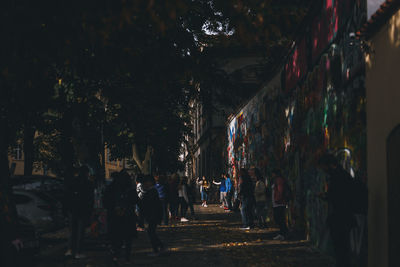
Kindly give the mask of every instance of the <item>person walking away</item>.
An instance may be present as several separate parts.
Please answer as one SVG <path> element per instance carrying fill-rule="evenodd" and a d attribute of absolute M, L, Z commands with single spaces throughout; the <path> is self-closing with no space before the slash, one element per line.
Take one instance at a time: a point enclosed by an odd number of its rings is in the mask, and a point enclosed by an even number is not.
<path fill-rule="evenodd" d="M 182 177 L 180 181 L 178 192 L 180 206 L 180 210 L 181 222 L 185 222 L 189 221 L 186 217 L 188 206 L 189 200 L 187 192 L 187 177 Z"/>
<path fill-rule="evenodd" d="M 286 208 L 288 200 L 288 185 L 286 180 L 281 174 L 280 169 L 275 169 L 272 173 L 273 184 L 272 187 L 272 202 L 274 218 L 275 222 L 279 226 L 280 230 L 277 236 L 274 237 L 274 240 L 285 240 L 288 231 L 286 223 Z"/>
<path fill-rule="evenodd" d="M 66 199 L 65 203 L 69 218 L 70 230 L 70 235 L 68 245 L 68 249 L 64 256 L 72 256 L 77 259 L 86 258 L 82 251 L 85 230 L 92 211 L 94 200 L 94 193 L 92 185 L 88 179 L 89 177 L 89 170 L 87 166 L 81 166 L 78 171 L 78 176 L 73 178 L 72 179 L 67 187 L 66 194 Z"/>
<path fill-rule="evenodd" d="M 155 176 L 155 182 L 156 180 L 155 188 L 157 189 L 162 206 L 163 210 L 163 221 L 164 225 L 168 225 L 169 219 L 168 205 L 169 199 L 168 197 L 169 189 L 168 185 L 166 181 L 166 177 L 164 176 L 162 176 L 158 175 L 160 176 Z"/>
<path fill-rule="evenodd" d="M 348 172 L 346 172 L 333 155 L 327 154 L 321 157 L 318 162 L 319 166 L 328 176 L 328 191 L 320 196 L 328 202 L 328 212 L 327 223 L 333 243 L 336 261 L 336 266 L 341 267 L 345 267 L 352 266 L 350 256 L 350 232 L 355 223 L 354 215 L 352 210 L 352 206 L 355 193 L 352 184 L 353 179 Z"/>
<path fill-rule="evenodd" d="M 154 186 L 154 178 L 149 175 L 144 177 L 143 185 L 146 192 L 143 197 L 143 199 L 139 200 L 139 205 L 141 206 L 145 220 L 148 222 L 147 232 L 154 252 L 149 255 L 151 256 L 158 256 L 160 253 L 165 252 L 165 246 L 159 238 L 156 232 L 157 225 L 161 223 L 163 214 L 161 202 L 159 198 L 158 193 Z"/>
<path fill-rule="evenodd" d="M 189 200 L 188 204 L 190 211 L 191 219 L 196 219 L 195 210 L 194 212 L 195 194 L 195 181 L 192 179 L 189 180 L 187 177 L 188 182 L 187 185 L 187 190 L 188 200 Z"/>
<path fill-rule="evenodd" d="M 136 177 L 136 190 L 139 200 L 142 199 L 145 193 L 145 190 L 143 186 L 143 176 L 140 175 Z M 143 232 L 145 227 L 144 224 L 144 218 L 142 214 L 142 212 L 139 205 L 137 205 L 137 215 L 138 213 L 137 219 L 137 223 L 138 227 L 137 230 L 142 232 L 142 230 Z"/>
<path fill-rule="evenodd" d="M 131 178 L 127 172 L 122 171 L 116 175 L 114 181 L 105 192 L 104 202 L 109 214 L 110 222 L 110 233 L 112 249 L 113 261 L 117 262 L 121 252 L 122 245 L 125 244 L 125 259 L 127 263 L 129 263 L 131 254 L 133 238 L 137 237 L 136 224 L 136 217 L 135 210 L 138 200 L 137 192 L 133 188 Z"/>
<path fill-rule="evenodd" d="M 203 176 L 202 179 L 199 180 L 198 183 L 200 186 L 200 191 L 202 203 L 203 208 L 204 207 L 208 207 L 207 205 L 208 195 L 208 191 L 210 187 L 210 185 L 208 181 L 207 181 L 205 176 Z"/>
<path fill-rule="evenodd" d="M 247 170 L 243 168 L 244 169 L 240 169 L 239 176 L 239 197 L 241 201 L 241 211 L 242 221 L 243 225 L 241 229 L 244 230 L 248 230 L 254 227 L 253 217 L 254 201 L 255 203 L 254 194 L 254 189 L 253 184 Z"/>
<path fill-rule="evenodd" d="M 170 178 L 169 187 L 169 195 L 170 207 L 171 219 L 176 220 L 178 220 L 179 199 L 178 192 L 179 181 L 179 177 L 177 174 L 173 174 Z"/>
<path fill-rule="evenodd" d="M 234 193 L 234 189 L 231 178 L 227 175 L 225 175 L 225 181 L 226 193 L 226 197 L 227 211 L 231 211 L 232 209 L 232 200 Z"/>
<path fill-rule="evenodd" d="M 267 197 L 266 188 L 263 177 L 258 169 L 254 169 L 254 173 L 257 181 L 255 187 L 255 191 L 256 211 L 256 215 L 259 225 L 260 228 L 265 228 L 266 226 L 267 203 Z"/>
<path fill-rule="evenodd" d="M 225 208 L 227 207 L 226 198 L 226 188 L 225 177 L 222 173 L 220 182 L 217 182 L 213 181 L 213 184 L 218 185 L 219 185 L 220 199 L 221 204 L 220 208 Z"/>

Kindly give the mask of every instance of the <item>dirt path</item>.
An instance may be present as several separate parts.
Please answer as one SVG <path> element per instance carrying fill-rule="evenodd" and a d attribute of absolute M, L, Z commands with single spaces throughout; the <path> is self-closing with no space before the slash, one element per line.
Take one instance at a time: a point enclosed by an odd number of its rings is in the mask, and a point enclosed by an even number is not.
<path fill-rule="evenodd" d="M 277 229 L 257 229 L 246 231 L 240 230 L 240 214 L 226 213 L 216 205 L 211 205 L 207 208 L 196 206 L 195 208 L 198 215 L 198 220 L 182 223 L 176 223 L 167 227 L 160 227 L 158 231 L 161 239 L 168 245 L 169 254 L 155 258 L 147 255 L 152 251 L 146 233 L 140 231 L 138 239 L 134 240 L 133 264 L 123 266 L 188 266 L 192 267 L 199 266 L 203 267 L 218 266 L 263 266 L 326 267 L 332 266 L 331 259 L 312 250 L 306 241 L 272 241 Z M 87 259 L 79 260 L 67 259 L 63 257 L 65 246 L 61 244 L 55 244 L 44 252 L 39 266 L 43 267 L 72 266 L 98 267 L 109 266 L 114 266 L 105 244 L 96 240 L 87 240 Z"/>

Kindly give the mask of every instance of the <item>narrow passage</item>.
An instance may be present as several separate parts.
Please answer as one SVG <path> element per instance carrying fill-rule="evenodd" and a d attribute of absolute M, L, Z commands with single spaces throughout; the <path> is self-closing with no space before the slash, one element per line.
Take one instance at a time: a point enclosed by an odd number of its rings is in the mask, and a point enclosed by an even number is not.
<path fill-rule="evenodd" d="M 203 267 L 216 266 L 269 266 L 318 267 L 322 266 L 326 267 L 333 266 L 330 258 L 311 249 L 307 241 L 301 240 L 275 241 L 273 238 L 278 230 L 277 228 L 240 230 L 240 213 L 227 213 L 217 205 L 209 205 L 207 209 L 196 204 L 195 209 L 198 215 L 198 219 L 184 223 L 175 223 L 169 226 L 161 226 L 158 231 L 161 239 L 168 245 L 169 250 L 168 254 L 158 257 L 150 257 L 151 247 L 145 232 L 139 232 L 139 238 L 134 240 L 133 263 L 125 266 L 188 266 L 192 267 L 199 266 Z M 51 245 L 39 266 L 44 267 L 66 266 L 93 267 L 114 266 L 105 244 L 101 240 L 88 238 L 86 246 L 88 258 L 81 260 L 66 259 L 62 256 L 65 251 L 65 242 L 56 242 L 53 236 L 53 241 L 59 245 Z M 52 241 L 49 236 L 47 242 Z"/>

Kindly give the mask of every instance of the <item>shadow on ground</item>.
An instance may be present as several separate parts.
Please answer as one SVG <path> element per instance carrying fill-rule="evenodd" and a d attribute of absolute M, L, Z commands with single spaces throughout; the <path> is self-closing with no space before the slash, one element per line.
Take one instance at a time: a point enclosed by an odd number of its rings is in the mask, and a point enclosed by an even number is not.
<path fill-rule="evenodd" d="M 196 206 L 198 219 L 187 223 L 176 222 L 167 227 L 163 226 L 159 228 L 159 236 L 167 245 L 170 251 L 165 255 L 156 258 L 148 256 L 151 251 L 149 242 L 146 233 L 142 232 L 134 242 L 133 254 L 134 262 L 130 265 L 124 266 L 188 266 L 192 267 L 199 266 L 203 267 L 218 266 L 269 266 L 318 267 L 322 266 L 326 267 L 333 266 L 331 259 L 311 249 L 307 241 L 301 240 L 278 241 L 272 240 L 277 230 L 273 228 L 269 229 L 240 230 L 240 215 L 236 213 L 226 213 L 216 205 L 211 205 L 207 208 Z M 114 266 L 109 255 L 105 240 L 89 239 L 86 244 L 88 258 L 84 260 L 75 260 L 62 257 L 65 247 L 53 240 L 53 244 L 41 257 L 39 266 L 80 266 L 91 267 Z"/>

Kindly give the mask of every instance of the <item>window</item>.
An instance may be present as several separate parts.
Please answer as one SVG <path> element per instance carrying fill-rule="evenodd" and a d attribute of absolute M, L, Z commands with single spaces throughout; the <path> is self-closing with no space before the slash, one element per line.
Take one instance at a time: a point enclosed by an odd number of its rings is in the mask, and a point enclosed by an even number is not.
<path fill-rule="evenodd" d="M 22 160 L 22 149 L 20 144 L 16 145 L 13 149 L 12 154 L 13 159 L 16 160 Z"/>

